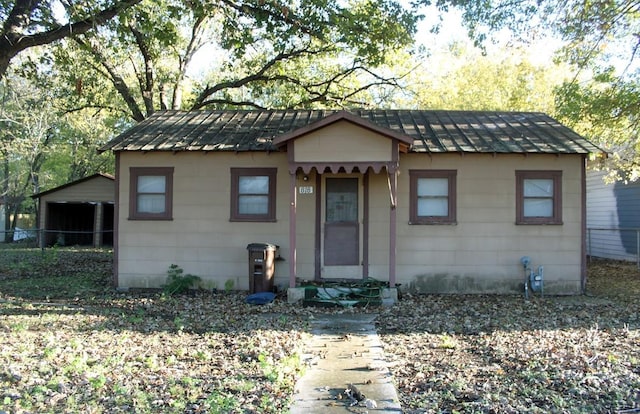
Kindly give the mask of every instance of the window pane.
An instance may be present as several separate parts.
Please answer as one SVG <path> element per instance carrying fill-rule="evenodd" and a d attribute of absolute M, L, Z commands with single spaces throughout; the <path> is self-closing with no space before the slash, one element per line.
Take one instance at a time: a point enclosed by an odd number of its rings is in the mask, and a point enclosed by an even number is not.
<path fill-rule="evenodd" d="M 269 176 L 239 176 L 239 194 L 269 194 Z"/>
<path fill-rule="evenodd" d="M 448 196 L 448 178 L 419 178 L 418 181 L 418 187 L 417 191 L 419 196 Z"/>
<path fill-rule="evenodd" d="M 524 217 L 553 217 L 553 199 L 534 199 L 530 198 L 524 200 Z"/>
<path fill-rule="evenodd" d="M 327 178 L 326 183 L 326 222 L 354 222 L 358 221 L 358 178 Z"/>
<path fill-rule="evenodd" d="M 161 194 L 139 194 L 138 197 L 137 211 L 140 213 L 165 213 L 165 195 Z"/>
<path fill-rule="evenodd" d="M 524 197 L 553 197 L 553 179 L 524 179 Z"/>
<path fill-rule="evenodd" d="M 238 201 L 238 213 L 242 215 L 264 215 L 268 214 L 268 196 L 246 196 L 240 195 Z"/>
<path fill-rule="evenodd" d="M 165 193 L 166 185 L 166 176 L 138 176 L 138 193 Z"/>
<path fill-rule="evenodd" d="M 418 200 L 417 212 L 418 216 L 448 216 L 448 200 L 445 198 L 422 198 Z"/>

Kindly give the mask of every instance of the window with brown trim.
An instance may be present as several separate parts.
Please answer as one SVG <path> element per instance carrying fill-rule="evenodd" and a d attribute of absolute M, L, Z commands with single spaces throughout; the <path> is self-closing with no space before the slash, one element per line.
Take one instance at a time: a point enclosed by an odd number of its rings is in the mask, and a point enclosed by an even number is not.
<path fill-rule="evenodd" d="M 129 220 L 172 220 L 173 188 L 173 167 L 130 167 L 130 185 Z"/>
<path fill-rule="evenodd" d="M 410 170 L 410 224 L 456 224 L 456 183 L 457 171 L 453 170 Z"/>
<path fill-rule="evenodd" d="M 562 171 L 523 171 L 516 171 L 516 224 L 562 224 Z"/>
<path fill-rule="evenodd" d="M 230 221 L 276 221 L 276 182 L 277 168 L 231 168 L 231 206 Z"/>

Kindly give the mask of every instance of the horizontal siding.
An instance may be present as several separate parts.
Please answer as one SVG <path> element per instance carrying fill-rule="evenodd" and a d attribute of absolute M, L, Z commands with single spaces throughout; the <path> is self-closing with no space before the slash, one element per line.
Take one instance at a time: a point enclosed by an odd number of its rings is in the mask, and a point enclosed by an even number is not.
<path fill-rule="evenodd" d="M 408 288 L 436 291 L 493 292 L 517 291 L 522 287 L 523 271 L 519 258 L 525 255 L 531 256 L 534 266 L 544 265 L 550 293 L 576 293 L 580 288 L 581 256 L 581 156 L 513 155 L 436 155 L 402 154 L 398 187 L 397 226 L 397 282 Z M 226 280 L 233 280 L 236 288 L 248 289 L 247 243 L 266 242 L 280 245 L 280 253 L 284 260 L 276 262 L 276 284 L 288 286 L 290 253 L 289 244 L 289 176 L 286 154 L 244 153 L 157 153 L 151 154 L 121 153 L 121 169 L 118 262 L 120 280 L 123 286 L 159 286 L 166 282 L 166 271 L 171 264 L 178 264 L 188 273 L 197 274 L 210 283 L 222 287 Z M 457 225 L 409 225 L 409 169 L 457 169 Z M 563 170 L 563 226 L 515 226 L 515 170 Z M 277 221 L 273 223 L 233 223 L 229 221 L 230 167 L 277 167 Z M 174 219 L 170 221 L 132 221 L 127 219 L 129 190 L 128 171 L 131 166 L 174 166 Z M 370 175 L 369 276 L 388 281 L 390 203 L 386 172 Z M 314 194 L 297 194 L 297 271 L 300 279 L 310 279 L 314 277 L 315 242 L 316 176 L 312 172 L 304 183 L 300 174 L 298 184 L 314 186 Z"/>
<path fill-rule="evenodd" d="M 409 155 L 402 164 L 401 176 L 407 176 L 409 169 L 457 169 L 457 225 L 409 225 L 408 209 L 398 209 L 398 274 L 402 275 L 405 283 L 416 283 L 425 289 L 438 283 L 453 283 L 454 288 L 466 283 L 471 291 L 488 291 L 499 288 L 499 280 L 510 286 L 518 286 L 524 277 L 520 257 L 530 256 L 535 266 L 544 265 L 546 272 L 545 279 L 551 283 L 557 283 L 558 294 L 579 287 L 581 267 L 581 159 L 576 157 L 498 155 L 494 157 L 467 155 L 463 157 L 451 155 L 426 159 Z M 563 170 L 563 226 L 523 226 L 515 224 L 515 171 L 520 169 L 539 170 Z M 402 181 L 399 187 L 399 200 L 407 200 L 409 196 L 408 182 Z"/>
<path fill-rule="evenodd" d="M 92 179 L 78 183 L 44 195 L 40 198 L 40 203 L 53 202 L 113 202 L 115 195 L 115 181 L 105 177 L 99 176 Z"/>
<path fill-rule="evenodd" d="M 622 260 L 637 260 L 637 233 L 636 229 L 640 229 L 640 182 L 630 183 L 617 182 L 613 183 L 604 182 L 605 171 L 587 171 L 587 226 L 589 230 L 587 242 L 587 251 L 590 256 Z"/>
<path fill-rule="evenodd" d="M 118 250 L 119 277 L 125 286 L 158 286 L 166 281 L 166 271 L 172 263 L 183 268 L 185 272 L 197 275 L 221 288 L 227 279 L 238 280 L 234 287 L 248 290 L 248 258 L 247 245 L 256 242 L 268 242 L 282 246 L 281 253 L 288 256 L 288 224 L 289 176 L 286 166 L 286 154 L 247 153 L 231 154 L 208 153 L 181 153 L 175 154 L 159 153 L 154 155 L 128 154 L 121 157 L 121 172 L 125 178 L 120 182 L 119 227 L 120 234 Z M 232 167 L 277 167 L 276 223 L 230 222 L 230 168 Z M 130 166 L 174 166 L 173 221 L 136 221 L 127 219 L 129 191 L 128 172 Z M 277 262 L 276 275 L 283 283 L 288 279 L 287 262 Z"/>
<path fill-rule="evenodd" d="M 381 161 L 391 161 L 391 146 L 392 140 L 345 121 L 341 121 L 296 139 L 294 155 L 297 162 L 336 161 L 352 162 Z"/>

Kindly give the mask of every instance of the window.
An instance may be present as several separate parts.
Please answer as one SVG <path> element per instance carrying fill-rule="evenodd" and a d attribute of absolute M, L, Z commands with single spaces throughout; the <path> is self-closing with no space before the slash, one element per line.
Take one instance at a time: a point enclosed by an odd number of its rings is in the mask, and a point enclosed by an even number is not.
<path fill-rule="evenodd" d="M 231 221 L 275 221 L 275 206 L 276 176 L 277 168 L 231 168 Z"/>
<path fill-rule="evenodd" d="M 562 171 L 516 171 L 516 224 L 562 224 L 561 186 L 562 182 Z"/>
<path fill-rule="evenodd" d="M 129 219 L 136 220 L 172 220 L 173 167 L 130 167 L 130 188 Z"/>
<path fill-rule="evenodd" d="M 411 224 L 454 224 L 456 221 L 456 180 L 457 172 L 454 170 L 410 170 L 410 220 Z"/>

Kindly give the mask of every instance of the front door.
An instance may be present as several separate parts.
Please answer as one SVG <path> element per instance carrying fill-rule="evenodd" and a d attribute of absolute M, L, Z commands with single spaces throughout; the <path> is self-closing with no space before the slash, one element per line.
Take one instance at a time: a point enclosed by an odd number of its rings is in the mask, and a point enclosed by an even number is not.
<path fill-rule="evenodd" d="M 325 182 L 323 222 L 323 237 L 322 278 L 362 278 L 361 256 L 360 227 L 359 177 L 326 177 Z"/>

